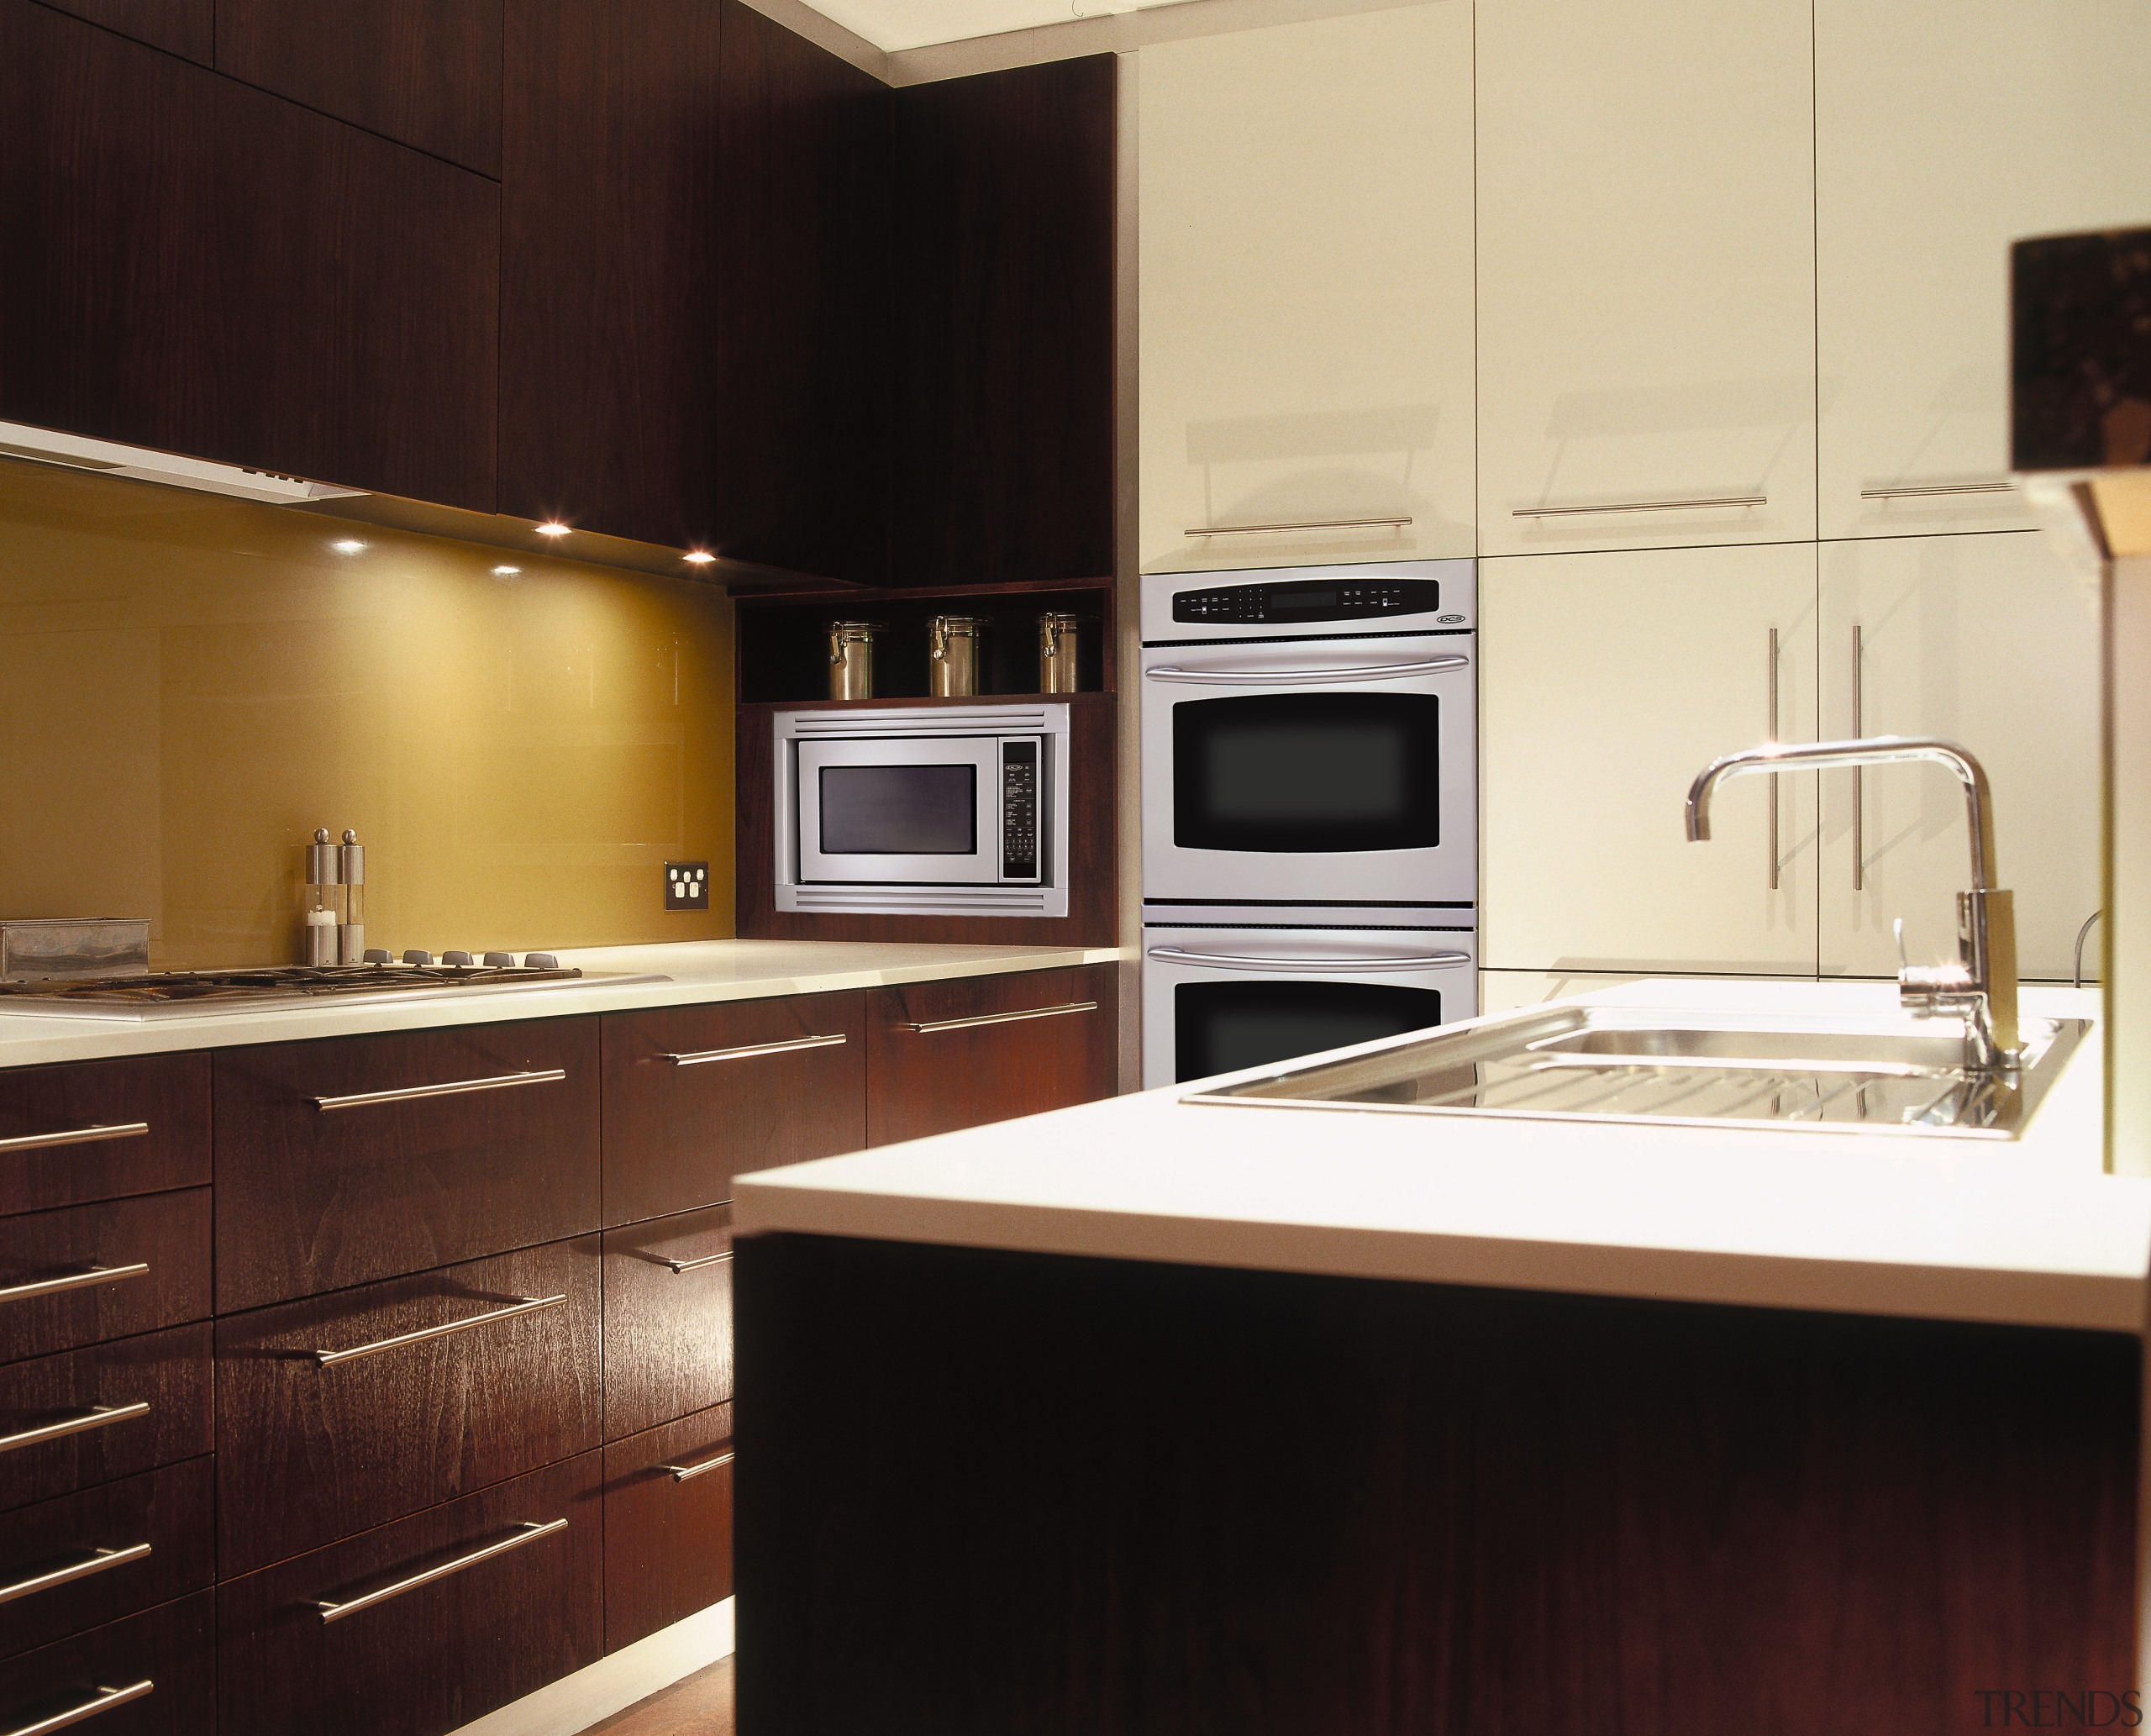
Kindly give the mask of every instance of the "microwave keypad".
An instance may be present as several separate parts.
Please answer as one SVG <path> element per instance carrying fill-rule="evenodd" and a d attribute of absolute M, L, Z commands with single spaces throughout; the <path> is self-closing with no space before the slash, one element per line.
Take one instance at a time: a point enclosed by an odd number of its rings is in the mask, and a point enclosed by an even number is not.
<path fill-rule="evenodd" d="M 1033 742 L 1005 742 L 1002 750 L 1002 811 L 1001 878 L 1007 881 L 1027 881 L 1038 879 L 1038 744 Z"/>

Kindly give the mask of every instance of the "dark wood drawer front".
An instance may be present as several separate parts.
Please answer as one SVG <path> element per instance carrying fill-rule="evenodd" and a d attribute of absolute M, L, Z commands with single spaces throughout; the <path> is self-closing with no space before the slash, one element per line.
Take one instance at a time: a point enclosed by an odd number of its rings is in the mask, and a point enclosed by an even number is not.
<path fill-rule="evenodd" d="M 610 1226 L 728 1201 L 734 1175 L 860 1149 L 865 1142 L 865 997 L 845 992 L 610 1015 L 604 1019 L 604 1222 Z"/>
<path fill-rule="evenodd" d="M 870 998 L 868 1144 L 886 1144 L 1091 1101 L 1112 1094 L 1115 1073 L 1115 966 L 1102 965 L 1070 970 L 947 981 L 876 991 Z"/>
<path fill-rule="evenodd" d="M 213 1460 L 204 1456 L 15 1511 L 0 1530 L 0 1655 L 10 1654 L 110 1622 L 211 1584 L 214 1576 Z"/>
<path fill-rule="evenodd" d="M 600 1283 L 598 1239 L 593 1236 L 220 1320 L 217 1324 L 220 1568 L 226 1576 L 247 1571 L 596 1446 L 600 1438 Z M 460 1329 L 411 1339 L 447 1324 Z"/>
<path fill-rule="evenodd" d="M 600 1455 L 592 1453 L 222 1586 L 218 1589 L 223 1730 L 230 1733 L 306 1733 L 306 1736 L 436 1736 L 597 1660 L 602 1648 Z M 394 1588 L 444 1567 L 451 1570 L 397 1593 Z M 323 1612 L 323 1601 L 343 1606 L 340 1612 Z"/>
<path fill-rule="evenodd" d="M 0 1213 L 13 1213 L 205 1184 L 211 1179 L 209 1062 L 205 1054 L 182 1054 L 0 1071 Z"/>
<path fill-rule="evenodd" d="M 208 1317 L 211 1300 L 211 1193 L 207 1187 L 120 1199 L 0 1219 L 0 1361 L 38 1355 Z"/>
<path fill-rule="evenodd" d="M 617 1650 L 732 1594 L 732 1407 L 727 1404 L 607 1445 L 604 1450 L 606 1649 Z"/>
<path fill-rule="evenodd" d="M 586 1233 L 598 1227 L 598 1028 L 595 1018 L 520 1023 L 220 1051 L 215 1057 L 218 1307 L 222 1313 L 331 1290 Z"/>
<path fill-rule="evenodd" d="M 214 1593 L 205 1591 L 0 1664 L 0 1730 L 79 1728 L 87 1736 L 215 1736 L 217 1727 Z M 65 1725 L 42 1723 L 71 1712 L 86 1714 Z"/>
<path fill-rule="evenodd" d="M 605 1233 L 604 1325 L 605 1436 L 612 1440 L 728 1401 L 732 1397 L 731 1207 L 720 1207 Z"/>
<path fill-rule="evenodd" d="M 0 1509 L 20 1506 L 208 1452 L 212 1448 L 211 1327 L 207 1322 L 0 1366 Z"/>

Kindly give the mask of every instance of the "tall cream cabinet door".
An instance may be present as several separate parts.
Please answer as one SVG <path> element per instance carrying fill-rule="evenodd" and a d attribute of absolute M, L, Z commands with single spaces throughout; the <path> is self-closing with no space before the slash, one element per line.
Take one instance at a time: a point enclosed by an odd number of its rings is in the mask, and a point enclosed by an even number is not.
<path fill-rule="evenodd" d="M 1830 737 L 1884 734 L 1935 735 L 1965 746 L 1985 769 L 1993 790 L 1997 881 L 2015 892 L 2022 975 L 2067 981 L 2076 929 L 2099 904 L 2099 617 L 2096 590 L 2070 572 L 2038 532 L 1859 539 L 1822 545 L 1820 640 L 1823 731 Z M 1907 953 L 1915 963 L 1955 957 L 1954 893 L 1970 885 L 1968 821 L 1961 783 L 1942 767 L 1900 764 L 1860 771 L 1839 771 L 1822 773 L 1822 954 L 1823 973 L 1890 976 L 1897 969 L 1891 923 L 1905 918 Z"/>
<path fill-rule="evenodd" d="M 1792 540 L 1815 535 L 1812 139 L 1810 0 L 1480 0 L 1478 13 L 1480 506 L 1482 553 Z"/>
<path fill-rule="evenodd" d="M 1592 552 L 1486 560 L 1480 574 L 1481 960 L 1486 967 L 1541 971 L 1698 971 L 1812 976 L 1817 970 L 1815 773 L 1740 776 L 1721 785 L 1712 807 L 1711 842 L 1686 842 L 1683 804 L 1692 778 L 1716 756 L 1765 741 L 1814 739 L 1816 548 L 1812 543 L 1686 550 Z"/>
<path fill-rule="evenodd" d="M 2151 55 L 2151 3 L 2133 0 L 1816 0 L 1820 518 L 1822 536 L 1895 535 L 2031 526 L 2020 499 L 2007 487 L 2008 244 L 2027 235 L 2142 224 L 2151 216 L 2151 103 L 2143 94 Z"/>
<path fill-rule="evenodd" d="M 1473 555 L 1472 18 L 1470 0 L 1429 0 L 1427 3 L 1190 39 L 1142 49 L 1139 78 L 1140 560 L 1146 571 Z"/>

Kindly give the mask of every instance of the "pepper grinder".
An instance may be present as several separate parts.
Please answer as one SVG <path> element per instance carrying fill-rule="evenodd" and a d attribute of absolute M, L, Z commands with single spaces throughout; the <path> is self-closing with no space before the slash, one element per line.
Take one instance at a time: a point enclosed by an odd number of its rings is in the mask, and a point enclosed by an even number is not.
<path fill-rule="evenodd" d="M 316 968 L 337 963 L 339 929 L 344 909 L 338 849 L 330 842 L 330 834 L 326 827 L 318 828 L 307 853 L 307 877 L 303 908 L 304 931 L 303 964 Z"/>
<path fill-rule="evenodd" d="M 338 961 L 344 965 L 356 965 L 363 962 L 365 924 L 365 848 L 359 841 L 355 829 L 346 829 L 343 832 L 338 865 L 343 888 L 344 920 L 336 930 Z"/>

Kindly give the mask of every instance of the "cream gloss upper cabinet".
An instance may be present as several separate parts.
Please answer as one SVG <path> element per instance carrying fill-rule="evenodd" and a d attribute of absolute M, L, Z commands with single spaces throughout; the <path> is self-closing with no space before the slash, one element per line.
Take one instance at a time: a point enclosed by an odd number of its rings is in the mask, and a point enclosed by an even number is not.
<path fill-rule="evenodd" d="M 1750 774 L 1722 784 L 1713 802 L 1712 842 L 1686 842 L 1682 806 L 1692 777 L 1715 757 L 1767 740 L 1815 739 L 1816 546 L 1789 544 L 1490 559 L 1480 568 L 1480 729 L 1482 779 L 1482 963 L 1491 969 L 1554 971 L 1704 971 L 1813 976 L 1817 969 L 1816 773 Z"/>
<path fill-rule="evenodd" d="M 1469 0 L 1431 3 L 1147 46 L 1139 52 L 1140 562 L 1148 571 L 1473 555 L 1472 15 Z"/>
<path fill-rule="evenodd" d="M 2096 591 L 2073 575 L 2038 533 L 1859 539 L 1822 545 L 1820 613 L 1822 729 L 1830 737 L 1881 734 L 1937 735 L 1964 745 L 1981 763 L 1993 786 L 1997 883 L 2015 892 L 2021 975 L 2067 981 L 2077 928 L 2099 904 L 2099 622 Z M 1902 764 L 1860 771 L 1857 823 L 1852 771 L 1822 773 L 1822 964 L 1823 973 L 1890 976 L 1897 969 L 1891 922 L 1904 918 L 1908 955 L 1916 964 L 1954 958 L 1954 893 L 1970 885 L 1967 818 L 1961 783 L 1941 767 Z"/>
<path fill-rule="evenodd" d="M 2151 65 L 2151 6 L 2139 0 L 1816 0 L 1818 334 L 1821 381 L 1820 534 L 1833 538 L 2029 527 L 2033 521 L 2003 481 L 2007 471 L 2007 245 L 2026 235 L 2140 224 L 2151 211 L 2151 103 L 2143 99 L 2144 68 Z"/>
<path fill-rule="evenodd" d="M 1812 133 L 1810 0 L 1482 0 L 1477 14 L 1480 502 L 1482 553 L 1781 541 L 1815 536 Z"/>

